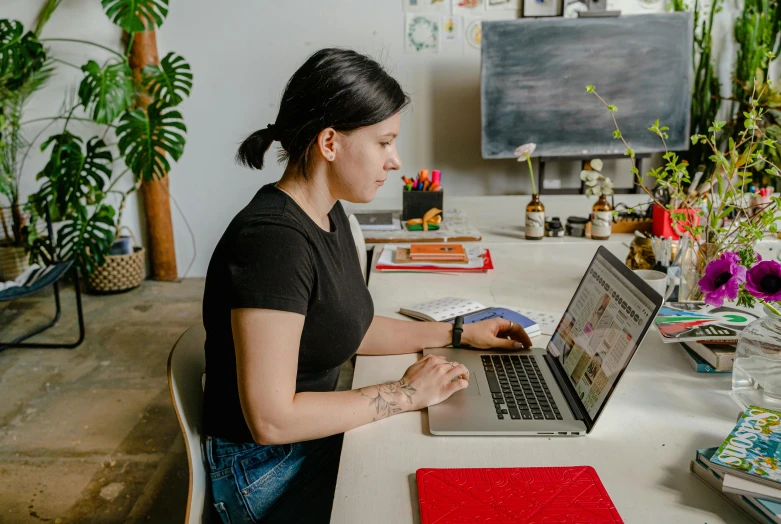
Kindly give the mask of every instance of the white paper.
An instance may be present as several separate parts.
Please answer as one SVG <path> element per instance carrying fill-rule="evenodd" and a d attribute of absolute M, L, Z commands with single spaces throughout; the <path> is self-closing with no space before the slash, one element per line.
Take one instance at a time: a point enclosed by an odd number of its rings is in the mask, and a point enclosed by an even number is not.
<path fill-rule="evenodd" d="M 403 0 L 404 12 L 414 12 L 437 13 L 444 14 L 450 12 L 450 0 Z"/>
<path fill-rule="evenodd" d="M 455 15 L 464 15 L 479 16 L 485 11 L 484 0 L 452 0 L 452 13 Z"/>
<path fill-rule="evenodd" d="M 409 53 L 438 53 L 440 46 L 440 35 L 441 17 L 437 15 L 411 13 L 407 13 L 406 17 L 405 32 L 405 50 Z"/>
<path fill-rule="evenodd" d="M 485 0 L 485 8 L 487 11 L 498 10 L 510 10 L 518 12 L 520 11 L 520 0 Z"/>
<path fill-rule="evenodd" d="M 463 17 L 455 15 L 453 16 L 447 15 L 443 17 L 441 29 L 442 41 L 444 46 L 448 46 L 461 44 L 463 37 Z"/>
<path fill-rule="evenodd" d="M 465 27 L 464 38 L 469 48 L 477 50 L 481 49 L 482 37 L 481 19 L 477 18 L 465 17 L 464 22 Z"/>

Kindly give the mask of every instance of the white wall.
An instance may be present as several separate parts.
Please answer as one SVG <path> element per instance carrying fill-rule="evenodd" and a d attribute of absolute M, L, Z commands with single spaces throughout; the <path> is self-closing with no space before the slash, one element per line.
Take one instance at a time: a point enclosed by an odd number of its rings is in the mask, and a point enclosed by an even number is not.
<path fill-rule="evenodd" d="M 171 0 L 168 20 L 158 32 L 158 46 L 161 57 L 171 50 L 184 56 L 192 66 L 195 78 L 191 97 L 181 105 L 189 132 L 184 156 L 171 170 L 171 193 L 195 233 L 196 253 L 182 215 L 172 208 L 180 276 L 195 259 L 188 276 L 204 276 L 212 251 L 230 220 L 262 185 L 278 179 L 284 168 L 274 163 L 274 151 L 270 151 L 268 165 L 261 173 L 237 167 L 232 160 L 242 137 L 275 120 L 282 91 L 290 76 L 310 54 L 323 47 L 345 46 L 370 55 L 382 63 L 412 97 L 412 106 L 404 115 L 398 147 L 408 176 L 424 168 L 442 170 L 449 194 L 476 195 L 530 193 L 527 167 L 512 160 L 482 160 L 480 150 L 479 52 L 470 48 L 444 50 L 438 55 L 406 55 L 403 48 L 403 17 L 401 0 L 334 0 L 330 2 L 238 0 L 217 3 L 209 0 Z M 118 49 L 120 32 L 105 17 L 97 0 L 69 0 L 61 4 L 42 36 L 84 38 Z M 29 106 L 28 119 L 56 114 L 66 89 L 75 90 L 80 72 L 62 66 L 60 76 Z M 4 0 L 0 16 L 19 19 L 30 28 L 42 1 Z M 79 65 L 89 57 L 104 58 L 105 52 L 73 44 L 51 43 L 54 55 Z M 579 167 L 575 162 L 548 166 L 547 177 L 561 175 L 564 185 L 577 186 Z M 47 159 L 35 151 L 25 166 L 23 189 L 27 193 L 35 188 L 35 176 Z M 618 185 L 629 185 L 628 162 L 606 162 L 606 170 Z M 133 198 L 123 221 L 137 233 L 141 231 L 138 202 Z M 378 197 L 396 197 L 401 186 L 391 181 L 379 190 Z M 91 136 L 89 124 L 70 127 L 86 138 Z M 28 129 L 30 138 L 42 128 L 34 124 Z M 129 176 L 122 187 L 130 187 Z"/>

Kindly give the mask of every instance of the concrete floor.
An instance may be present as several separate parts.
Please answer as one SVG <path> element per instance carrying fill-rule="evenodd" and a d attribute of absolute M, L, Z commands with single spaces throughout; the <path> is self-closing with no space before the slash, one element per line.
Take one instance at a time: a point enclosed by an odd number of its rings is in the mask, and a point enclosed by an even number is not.
<path fill-rule="evenodd" d="M 86 342 L 74 350 L 13 349 L 0 352 L 0 523 L 54 523 L 183 522 L 187 497 L 188 475 L 185 449 L 168 391 L 166 372 L 167 355 L 183 330 L 200 320 L 203 279 L 187 279 L 179 283 L 144 282 L 140 288 L 116 295 L 83 295 L 87 330 Z M 0 304 L 0 339 L 7 340 L 44 320 L 55 310 L 51 293 L 42 293 L 32 298 Z M 77 331 L 73 289 L 66 289 L 63 298 L 63 317 L 55 327 L 33 339 L 41 342 L 73 339 Z M 352 370 L 348 362 L 340 377 L 340 388 L 350 387 Z"/>

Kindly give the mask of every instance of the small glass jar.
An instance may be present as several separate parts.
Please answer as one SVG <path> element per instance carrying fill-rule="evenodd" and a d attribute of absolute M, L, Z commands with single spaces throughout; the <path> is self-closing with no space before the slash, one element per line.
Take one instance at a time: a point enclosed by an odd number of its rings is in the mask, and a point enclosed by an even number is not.
<path fill-rule="evenodd" d="M 525 220 L 525 238 L 528 240 L 542 240 L 545 233 L 545 209 L 539 198 L 539 195 L 535 193 L 529 203 L 526 207 Z"/>
<path fill-rule="evenodd" d="M 775 410 L 781 409 L 781 317 L 765 306 L 766 317 L 760 318 L 745 327 L 740 336 L 735 355 L 732 377 L 732 398 L 745 410 L 750 404 Z"/>

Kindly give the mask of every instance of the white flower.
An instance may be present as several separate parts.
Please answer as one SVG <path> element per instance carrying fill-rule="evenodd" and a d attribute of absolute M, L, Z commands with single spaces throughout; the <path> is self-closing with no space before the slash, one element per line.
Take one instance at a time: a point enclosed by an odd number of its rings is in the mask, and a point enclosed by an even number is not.
<path fill-rule="evenodd" d="M 592 186 L 596 185 L 599 179 L 600 175 L 593 171 L 586 170 L 582 170 L 580 176 L 581 180 L 585 182 L 587 186 Z"/>
<path fill-rule="evenodd" d="M 536 143 L 528 143 L 518 147 L 515 151 L 514 155 L 519 157 L 518 160 L 519 162 L 526 161 L 528 157 L 530 157 L 534 152 L 536 148 Z"/>
<path fill-rule="evenodd" d="M 592 169 L 592 170 L 596 171 L 601 172 L 603 167 L 603 162 L 599 159 L 594 159 L 590 161 L 590 165 Z"/>

